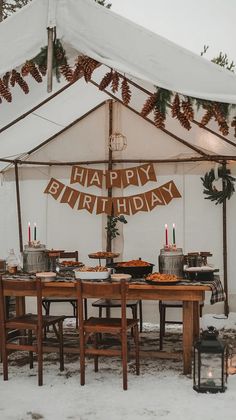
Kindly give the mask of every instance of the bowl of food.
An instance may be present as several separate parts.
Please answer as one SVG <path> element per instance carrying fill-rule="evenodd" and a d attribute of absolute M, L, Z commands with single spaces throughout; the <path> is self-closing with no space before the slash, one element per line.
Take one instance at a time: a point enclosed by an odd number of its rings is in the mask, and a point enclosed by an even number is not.
<path fill-rule="evenodd" d="M 111 265 L 114 269 L 115 269 L 116 273 L 122 273 L 129 274 L 134 278 L 141 278 L 147 275 L 152 272 L 154 264 L 153 264 L 139 259 L 137 260 L 133 260 L 122 262 L 118 262 Z"/>
<path fill-rule="evenodd" d="M 133 277 L 129 274 L 125 273 L 113 273 L 115 274 L 111 274 L 111 279 L 112 281 L 116 281 L 118 282 L 122 279 L 128 280 L 127 281 L 131 279 Z"/>
<path fill-rule="evenodd" d="M 55 280 L 56 279 L 56 275 L 58 275 L 54 272 L 38 272 L 37 274 L 36 272 L 36 277 L 39 277 L 42 281 L 46 282 L 50 282 Z"/>
<path fill-rule="evenodd" d="M 73 270 L 75 274 L 75 278 L 77 279 L 88 280 L 103 280 L 109 278 L 111 271 L 111 269 L 104 266 L 98 266 L 92 267 L 88 266 L 84 266 Z"/>

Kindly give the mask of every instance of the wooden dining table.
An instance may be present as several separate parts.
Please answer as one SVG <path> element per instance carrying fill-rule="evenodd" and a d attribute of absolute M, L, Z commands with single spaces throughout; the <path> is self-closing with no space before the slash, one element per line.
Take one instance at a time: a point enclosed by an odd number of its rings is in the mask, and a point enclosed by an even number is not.
<path fill-rule="evenodd" d="M 182 351 L 183 365 L 183 374 L 191 374 L 192 356 L 192 351 L 193 343 L 199 336 L 199 308 L 200 302 L 204 301 L 205 297 L 205 292 L 210 291 L 210 287 L 206 285 L 183 285 L 179 284 L 171 285 L 152 285 L 143 283 L 133 282 L 129 283 L 127 299 L 134 300 L 158 300 L 179 301 L 183 302 L 183 347 Z M 68 281 L 59 281 L 45 282 L 43 286 L 43 297 L 67 297 L 76 299 L 76 293 L 75 280 Z M 32 296 L 32 292 L 25 292 L 23 296 L 20 291 L 13 291 L 16 298 L 16 314 L 20 315 L 25 313 L 25 297 Z M 156 351 L 155 357 L 162 357 L 166 358 L 174 354 L 161 351 Z M 98 298 L 97 292 L 85 297 L 90 298 Z M 73 350 L 65 348 L 65 352 Z M 99 297 L 106 298 L 104 289 L 104 295 Z M 146 352 L 145 357 L 148 357 L 148 352 Z M 154 355 L 152 350 L 150 357 Z M 5 293 L 7 296 L 7 289 Z"/>

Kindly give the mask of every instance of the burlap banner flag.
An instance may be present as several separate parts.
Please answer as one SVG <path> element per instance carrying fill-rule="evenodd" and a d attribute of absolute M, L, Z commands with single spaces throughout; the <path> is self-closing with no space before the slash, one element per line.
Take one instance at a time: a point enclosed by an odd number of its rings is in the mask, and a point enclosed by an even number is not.
<path fill-rule="evenodd" d="M 181 197 L 181 195 L 178 190 L 173 181 L 173 180 L 159 187 L 159 189 L 164 200 L 167 205 L 173 198 L 177 198 Z"/>
<path fill-rule="evenodd" d="M 145 193 L 145 195 L 148 206 L 149 211 L 153 210 L 156 206 L 161 205 L 165 205 L 165 202 L 161 194 L 160 188 L 155 188 L 157 189 L 154 189 Z"/>
<path fill-rule="evenodd" d="M 111 198 L 113 207 L 114 215 L 117 216 L 122 214 L 129 215 L 130 215 L 129 197 L 117 197 L 115 198 Z"/>
<path fill-rule="evenodd" d="M 111 215 L 112 211 L 112 202 L 111 198 L 107 197 L 97 197 L 97 205 L 96 214 L 99 214 L 104 213 L 108 215 Z"/>
<path fill-rule="evenodd" d="M 100 188 L 102 188 L 103 178 L 103 171 L 101 170 L 94 170 L 88 169 L 87 172 L 87 185 L 88 187 L 94 185 Z"/>
<path fill-rule="evenodd" d="M 154 167 L 152 163 L 148 164 L 146 164 L 138 167 L 137 169 L 141 185 L 145 185 L 148 181 L 157 181 L 156 176 L 154 169 Z"/>
<path fill-rule="evenodd" d="M 122 186 L 122 174 L 123 170 L 114 170 L 112 171 L 106 171 L 105 175 L 106 179 L 106 187 L 107 189 L 113 187 L 121 188 Z"/>
<path fill-rule="evenodd" d="M 64 184 L 57 180 L 53 178 L 52 177 L 49 183 L 44 191 L 44 193 L 50 194 L 56 201 L 60 195 L 62 191 L 65 186 Z"/>
<path fill-rule="evenodd" d="M 86 182 L 87 178 L 88 169 L 86 168 L 81 167 L 76 165 L 77 166 L 72 166 L 70 182 L 70 184 L 78 183 L 84 186 Z"/>
<path fill-rule="evenodd" d="M 88 211 L 88 212 L 92 214 L 93 212 L 96 200 L 97 197 L 93 195 L 80 192 L 79 201 L 77 209 L 79 210 L 84 209 Z"/>
<path fill-rule="evenodd" d="M 142 211 L 146 212 L 149 211 L 146 200 L 145 194 L 140 194 L 134 196 L 128 197 L 131 211 L 131 214 L 135 214 L 138 212 Z"/>
<path fill-rule="evenodd" d="M 130 168 L 125 170 L 121 170 L 122 182 L 122 184 L 124 188 L 128 186 L 129 185 L 134 185 L 138 186 L 139 184 L 138 175 L 138 171 L 136 167 L 134 168 Z"/>
<path fill-rule="evenodd" d="M 74 208 L 78 198 L 80 194 L 80 192 L 70 187 L 66 186 L 66 188 L 64 192 L 60 201 L 62 203 L 68 203 L 69 205 L 72 209 Z"/>

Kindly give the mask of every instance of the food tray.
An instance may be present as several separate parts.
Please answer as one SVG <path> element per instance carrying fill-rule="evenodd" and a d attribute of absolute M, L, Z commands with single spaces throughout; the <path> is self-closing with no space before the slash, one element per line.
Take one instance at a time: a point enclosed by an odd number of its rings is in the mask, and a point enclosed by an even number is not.
<path fill-rule="evenodd" d="M 92 259 L 111 259 L 116 258 L 120 255 L 119 253 L 105 252 L 105 250 L 103 254 L 103 252 L 99 252 L 93 253 L 88 254 L 88 257 Z"/>
<path fill-rule="evenodd" d="M 109 278 L 111 270 L 109 268 L 108 271 L 84 271 L 74 270 L 75 276 L 76 279 L 89 280 L 103 280 Z"/>

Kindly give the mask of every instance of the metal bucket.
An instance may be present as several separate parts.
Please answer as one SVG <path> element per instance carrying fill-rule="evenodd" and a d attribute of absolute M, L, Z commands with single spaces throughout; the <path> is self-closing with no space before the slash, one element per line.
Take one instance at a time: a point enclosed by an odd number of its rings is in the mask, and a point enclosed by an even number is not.
<path fill-rule="evenodd" d="M 49 263 L 48 258 L 45 247 L 42 244 L 40 248 L 36 248 L 25 246 L 25 249 L 23 253 L 23 271 L 28 273 L 32 273 L 48 271 Z"/>
<path fill-rule="evenodd" d="M 160 273 L 173 274 L 177 275 L 178 277 L 182 277 L 183 275 L 183 271 L 184 257 L 182 248 L 177 248 L 176 250 L 172 251 L 167 251 L 163 249 L 161 249 L 159 257 L 159 271 Z"/>

